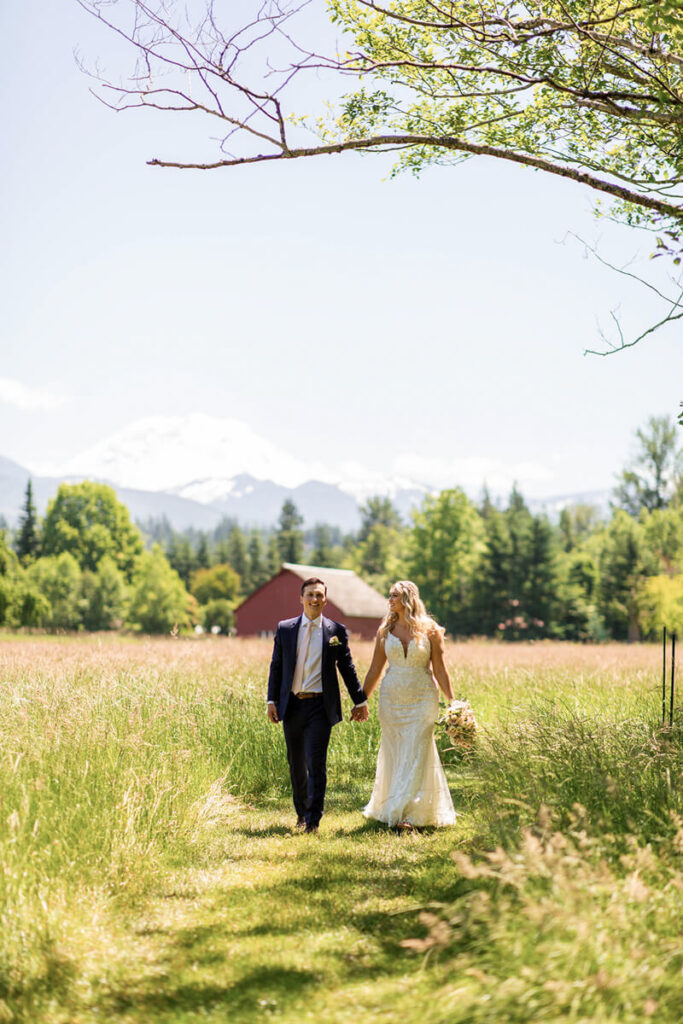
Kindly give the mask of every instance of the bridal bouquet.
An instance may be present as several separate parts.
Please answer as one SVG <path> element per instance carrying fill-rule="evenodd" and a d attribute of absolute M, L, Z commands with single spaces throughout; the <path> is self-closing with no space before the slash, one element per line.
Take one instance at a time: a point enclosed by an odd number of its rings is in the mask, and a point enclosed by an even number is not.
<path fill-rule="evenodd" d="M 469 700 L 453 700 L 446 706 L 439 721 L 444 727 L 453 746 L 470 747 L 476 742 L 477 724 Z"/>

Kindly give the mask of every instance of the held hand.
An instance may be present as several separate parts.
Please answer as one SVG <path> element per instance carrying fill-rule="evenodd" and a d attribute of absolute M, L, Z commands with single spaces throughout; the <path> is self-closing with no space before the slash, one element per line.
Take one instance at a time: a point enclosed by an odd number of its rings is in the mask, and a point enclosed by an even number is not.
<path fill-rule="evenodd" d="M 272 704 L 267 704 L 267 713 L 269 720 L 274 724 L 279 724 L 279 719 L 276 705 Z"/>
<path fill-rule="evenodd" d="M 353 708 L 351 714 L 351 721 L 359 721 L 363 722 L 368 720 L 369 716 L 368 706 L 367 704 L 362 706 Z"/>

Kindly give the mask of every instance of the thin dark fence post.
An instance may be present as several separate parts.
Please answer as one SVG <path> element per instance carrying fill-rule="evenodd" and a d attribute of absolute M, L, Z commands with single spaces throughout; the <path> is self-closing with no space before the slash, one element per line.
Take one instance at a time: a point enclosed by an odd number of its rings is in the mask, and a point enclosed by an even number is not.
<path fill-rule="evenodd" d="M 662 649 L 663 653 L 662 676 L 662 726 L 664 726 L 666 721 L 666 637 L 667 631 L 665 625 L 663 629 L 662 639 L 663 645 Z"/>
<path fill-rule="evenodd" d="M 669 724 L 671 728 L 673 724 L 674 697 L 675 675 L 675 655 L 676 633 L 674 632 L 671 637 L 672 645 L 671 679 L 670 690 L 670 707 Z"/>

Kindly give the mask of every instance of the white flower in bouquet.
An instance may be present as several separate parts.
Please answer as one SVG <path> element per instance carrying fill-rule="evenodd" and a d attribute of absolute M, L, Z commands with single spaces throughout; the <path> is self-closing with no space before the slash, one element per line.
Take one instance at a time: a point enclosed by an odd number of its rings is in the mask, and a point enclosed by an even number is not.
<path fill-rule="evenodd" d="M 469 747 L 474 744 L 478 726 L 469 700 L 453 700 L 446 706 L 439 721 L 443 725 L 450 740 L 454 746 Z"/>

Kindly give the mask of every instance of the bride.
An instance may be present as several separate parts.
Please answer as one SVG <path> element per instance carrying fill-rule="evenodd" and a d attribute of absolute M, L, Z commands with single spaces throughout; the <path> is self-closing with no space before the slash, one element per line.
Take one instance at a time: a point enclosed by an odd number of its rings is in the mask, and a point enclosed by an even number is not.
<path fill-rule="evenodd" d="M 365 816 L 399 828 L 434 825 L 441 826 L 455 824 L 456 816 L 434 739 L 434 726 L 438 716 L 438 692 L 434 684 L 434 677 L 448 700 L 453 700 L 453 691 L 444 660 L 444 631 L 427 613 L 416 585 L 409 581 L 399 581 L 392 586 L 389 595 L 389 610 L 378 630 L 371 664 L 364 681 L 364 692 L 368 698 L 377 685 L 385 662 L 389 665 L 381 684 L 379 700 L 379 717 L 382 733 L 374 785 L 370 800 L 363 812 Z"/>

